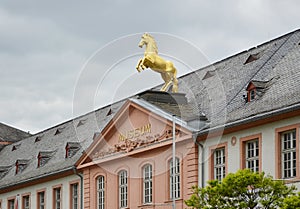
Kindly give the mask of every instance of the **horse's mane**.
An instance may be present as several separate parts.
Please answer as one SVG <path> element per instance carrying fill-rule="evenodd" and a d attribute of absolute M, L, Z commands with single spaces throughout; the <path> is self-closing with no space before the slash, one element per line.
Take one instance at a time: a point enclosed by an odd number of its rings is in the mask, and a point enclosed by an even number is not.
<path fill-rule="evenodd" d="M 154 37 L 147 33 L 143 34 L 147 36 L 151 39 L 152 46 L 156 54 L 158 54 L 158 48 L 155 40 Z"/>

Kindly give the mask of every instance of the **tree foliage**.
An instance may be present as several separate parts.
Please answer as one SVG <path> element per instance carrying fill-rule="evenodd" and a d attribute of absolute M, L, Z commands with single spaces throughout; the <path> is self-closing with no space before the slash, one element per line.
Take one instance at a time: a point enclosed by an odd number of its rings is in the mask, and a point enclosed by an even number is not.
<path fill-rule="evenodd" d="M 246 169 L 244 170 L 240 170 L 234 174 L 233 173 L 229 174 L 221 181 L 213 180 L 208 182 L 208 186 L 203 188 L 193 187 L 193 194 L 189 199 L 185 201 L 186 205 L 194 209 L 207 209 L 211 208 L 224 209 L 233 209 L 237 208 L 242 209 L 274 209 L 282 207 L 284 199 L 294 194 L 295 189 L 294 185 L 290 187 L 284 184 L 284 182 L 279 180 L 275 180 L 270 176 L 268 176 L 263 173 L 256 173 Z M 285 208 L 289 209 L 289 207 Z"/>
<path fill-rule="evenodd" d="M 286 198 L 285 198 L 282 209 L 293 209 L 300 208 L 300 193 L 299 193 L 296 195 L 290 196 Z"/>

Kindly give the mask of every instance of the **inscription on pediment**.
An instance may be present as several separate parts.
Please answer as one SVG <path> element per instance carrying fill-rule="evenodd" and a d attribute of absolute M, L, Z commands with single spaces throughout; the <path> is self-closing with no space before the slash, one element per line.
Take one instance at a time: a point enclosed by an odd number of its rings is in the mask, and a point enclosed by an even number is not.
<path fill-rule="evenodd" d="M 151 133 L 151 124 L 141 127 L 145 131 L 143 132 L 142 133 L 141 128 L 137 129 L 132 130 L 125 134 L 119 136 L 119 142 L 105 149 L 105 148 L 97 151 L 92 155 L 92 159 L 96 159 L 104 157 L 113 154 L 121 152 L 126 153 L 130 152 L 138 148 L 141 148 L 154 143 L 157 142 L 172 138 L 173 134 L 171 129 L 165 130 L 163 134 L 157 134 L 144 136 L 143 138 L 139 137 L 142 136 L 146 133 Z M 181 131 L 177 129 L 176 128 L 175 133 L 176 137 L 180 137 L 181 135 Z"/>

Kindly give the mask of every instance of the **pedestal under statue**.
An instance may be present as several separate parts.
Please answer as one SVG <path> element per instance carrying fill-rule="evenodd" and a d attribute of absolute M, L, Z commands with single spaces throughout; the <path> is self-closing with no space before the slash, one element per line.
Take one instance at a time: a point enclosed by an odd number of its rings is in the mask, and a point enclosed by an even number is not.
<path fill-rule="evenodd" d="M 139 44 L 139 47 L 143 47 L 144 45 L 146 46 L 145 50 L 144 57 L 140 59 L 137 66 L 136 65 L 136 69 L 140 72 L 146 68 L 150 68 L 154 71 L 160 73 L 165 83 L 160 90 L 166 92 L 171 84 L 172 84 L 172 90 L 173 94 L 178 92 L 178 88 L 177 71 L 172 62 L 170 61 L 165 60 L 158 55 L 158 51 L 156 43 L 153 37 L 150 34 L 144 33 Z"/>

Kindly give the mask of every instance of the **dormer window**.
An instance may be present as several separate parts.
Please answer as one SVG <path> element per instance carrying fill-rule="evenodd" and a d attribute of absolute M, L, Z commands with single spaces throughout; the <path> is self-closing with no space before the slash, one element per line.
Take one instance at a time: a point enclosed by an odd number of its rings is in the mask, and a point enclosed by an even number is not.
<path fill-rule="evenodd" d="M 0 179 L 1 179 L 6 176 L 7 172 L 8 173 L 12 166 L 0 166 Z"/>
<path fill-rule="evenodd" d="M 17 160 L 15 165 L 16 167 L 16 173 L 15 173 L 16 175 L 23 172 L 26 168 L 29 162 L 29 160 Z"/>
<path fill-rule="evenodd" d="M 34 143 L 35 142 L 36 143 L 42 140 L 43 135 L 39 136 L 36 136 Z"/>
<path fill-rule="evenodd" d="M 87 119 L 83 119 L 79 121 L 77 125 L 77 127 L 84 125 Z"/>
<path fill-rule="evenodd" d="M 12 150 L 13 151 L 17 150 L 21 145 L 22 144 L 16 144 L 18 145 L 13 145 Z"/>
<path fill-rule="evenodd" d="M 260 53 L 255 53 L 257 54 L 250 54 L 244 63 L 244 65 L 245 65 L 259 59 L 261 55 Z"/>
<path fill-rule="evenodd" d="M 58 134 L 62 133 L 62 132 L 65 127 L 60 127 L 62 128 L 57 128 L 57 129 L 54 135 L 58 135 Z"/>
<path fill-rule="evenodd" d="M 54 155 L 55 151 L 41 151 L 40 153 L 39 151 L 38 158 L 38 167 L 42 167 L 50 160 L 53 155 Z"/>
<path fill-rule="evenodd" d="M 253 101 L 255 98 L 256 93 L 255 89 L 253 89 L 249 91 L 249 101 Z"/>
<path fill-rule="evenodd" d="M 266 90 L 268 86 L 269 81 L 262 81 L 252 80 L 248 85 L 246 89 L 247 93 L 246 102 L 250 102 L 262 96 Z"/>
<path fill-rule="evenodd" d="M 70 158 L 74 156 L 80 148 L 80 143 L 76 142 L 68 142 L 65 149 L 66 149 L 66 153 L 65 158 Z"/>

